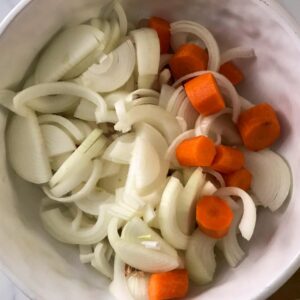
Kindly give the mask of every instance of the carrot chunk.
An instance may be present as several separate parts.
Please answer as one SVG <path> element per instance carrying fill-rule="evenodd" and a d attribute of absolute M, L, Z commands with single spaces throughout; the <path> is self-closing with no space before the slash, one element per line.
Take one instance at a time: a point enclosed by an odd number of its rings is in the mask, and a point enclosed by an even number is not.
<path fill-rule="evenodd" d="M 157 32 L 160 43 L 160 53 L 163 54 L 168 53 L 170 46 L 170 40 L 171 36 L 170 29 L 170 23 L 164 19 L 155 16 L 150 18 L 148 22 L 148 26 L 153 29 Z"/>
<path fill-rule="evenodd" d="M 222 238 L 227 234 L 233 219 L 233 213 L 231 209 L 227 203 L 222 199 L 218 197 L 214 196 L 204 196 L 197 202 L 196 211 L 196 217 L 197 223 L 201 231 L 207 235 L 213 238 Z"/>
<path fill-rule="evenodd" d="M 243 81 L 244 79 L 244 75 L 240 69 L 233 63 L 232 62 L 228 62 L 221 65 L 219 72 L 230 80 L 233 85 L 237 85 Z"/>
<path fill-rule="evenodd" d="M 207 69 L 208 61 L 208 55 L 206 51 L 202 48 L 194 44 L 185 44 L 179 48 L 170 60 L 169 64 L 172 74 L 175 79 L 178 79 L 188 74 L 198 71 L 202 71 Z"/>
<path fill-rule="evenodd" d="M 217 171 L 226 174 L 234 172 L 240 169 L 244 166 L 244 161 L 245 161 L 243 153 L 239 150 L 234 148 L 222 145 L 220 145 L 216 147 L 216 154 L 214 160 L 212 164 L 212 168 Z"/>
<path fill-rule="evenodd" d="M 212 140 L 205 136 L 198 136 L 198 137 L 187 139 L 178 145 L 176 149 L 176 156 L 179 163 L 184 166 L 197 167 L 201 167 L 210 166 L 214 159 L 216 152 L 216 148 Z"/>
<path fill-rule="evenodd" d="M 202 114 L 206 116 L 217 113 L 218 112 L 225 108 L 225 103 L 216 81 L 212 74 L 206 74 L 197 77 L 185 83 L 185 90 L 187 94 L 189 100 L 198 113 Z"/>
<path fill-rule="evenodd" d="M 252 181 L 252 175 L 246 168 L 242 168 L 242 169 L 236 171 L 232 173 L 226 174 L 223 175 L 226 185 L 227 186 L 233 187 L 237 187 L 242 189 L 246 191 L 250 189 Z"/>
<path fill-rule="evenodd" d="M 272 107 L 266 103 L 262 103 L 251 108 L 241 113 L 239 117 L 237 125 L 243 141 L 245 146 L 250 150 L 257 151 L 269 147 L 279 138 L 281 129 L 280 128 L 280 124 L 276 114 Z"/>
<path fill-rule="evenodd" d="M 186 296 L 188 291 L 189 285 L 188 272 L 184 269 L 179 269 L 171 271 L 162 273 L 156 273 L 151 275 L 149 280 L 148 289 L 149 300 L 160 300 L 171 299 L 182 298 Z"/>

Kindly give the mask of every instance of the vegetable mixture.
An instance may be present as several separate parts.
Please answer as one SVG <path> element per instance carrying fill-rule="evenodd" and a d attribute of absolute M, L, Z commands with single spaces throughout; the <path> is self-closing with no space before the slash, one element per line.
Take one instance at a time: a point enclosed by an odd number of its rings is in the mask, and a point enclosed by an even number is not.
<path fill-rule="evenodd" d="M 215 38 L 206 28 L 195 22 L 184 20 L 172 22 L 155 16 L 135 24 L 129 23 L 121 5 L 116 1 L 101 10 L 99 17 L 82 24 L 64 29 L 58 33 L 42 51 L 32 74 L 26 78 L 23 88 L 17 92 L 9 90 L 0 90 L 0 103 L 13 113 L 8 123 L 6 137 L 8 158 L 14 171 L 26 181 L 39 185 L 46 195 L 41 201 L 40 215 L 45 230 L 62 243 L 77 245 L 81 262 L 92 266 L 103 275 L 111 279 L 110 290 L 116 299 L 155 300 L 182 298 L 188 294 L 190 280 L 199 286 L 213 281 L 216 266 L 215 247 L 220 248 L 230 266 L 235 268 L 246 256 L 239 244 L 239 235 L 249 241 L 255 229 L 257 207 L 262 206 L 274 211 L 283 204 L 290 190 L 291 176 L 288 166 L 280 156 L 268 148 L 274 144 L 280 136 L 280 123 L 273 107 L 266 103 L 255 105 L 240 96 L 237 85 L 247 80 L 247 76 L 237 64 L 236 60 L 256 58 L 254 50 L 247 47 L 231 48 L 221 54 Z"/>

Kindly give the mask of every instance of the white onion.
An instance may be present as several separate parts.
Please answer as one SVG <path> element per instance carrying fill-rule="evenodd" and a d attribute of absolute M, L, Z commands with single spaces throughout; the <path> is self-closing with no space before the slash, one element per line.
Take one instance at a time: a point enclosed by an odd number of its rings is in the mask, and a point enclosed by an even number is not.
<path fill-rule="evenodd" d="M 154 220 L 156 216 L 156 212 L 154 210 L 153 206 L 150 204 L 146 204 L 143 215 L 143 220 L 148 224 L 150 223 Z"/>
<path fill-rule="evenodd" d="M 40 184 L 48 182 L 52 174 L 48 158 L 47 149 L 43 139 L 42 133 L 40 129 L 36 115 L 32 113 L 26 118 L 17 115 L 13 115 L 8 125 L 6 136 L 8 158 L 12 167 L 19 176 L 25 180 L 33 183 Z"/>
<path fill-rule="evenodd" d="M 171 80 L 172 76 L 170 70 L 166 68 L 167 69 L 165 69 L 160 72 L 158 80 L 160 88 L 163 84 L 169 84 L 167 83 Z"/>
<path fill-rule="evenodd" d="M 220 173 L 216 171 L 211 168 L 207 167 L 206 167 L 202 169 L 204 170 L 203 171 L 208 174 L 212 175 L 217 181 L 219 183 L 220 187 L 225 187 L 226 185 L 223 177 Z"/>
<path fill-rule="evenodd" d="M 185 98 L 182 103 L 177 113 L 177 117 L 181 117 L 186 121 L 187 125 L 187 129 L 191 129 L 194 128 L 196 120 L 199 114 L 198 113 L 193 107 L 190 102 L 187 98 Z"/>
<path fill-rule="evenodd" d="M 212 281 L 215 272 L 216 266 L 216 262 L 214 250 L 215 244 L 218 241 L 203 234 L 199 229 L 196 229 L 190 239 L 187 250 L 185 255 L 186 263 L 186 267 L 188 271 L 190 279 L 197 284 L 206 284 Z"/>
<path fill-rule="evenodd" d="M 132 106 L 133 105 L 151 104 L 156 105 L 158 104 L 159 93 L 151 89 L 138 89 L 129 94 L 126 98 L 126 102 L 127 104 Z"/>
<path fill-rule="evenodd" d="M 102 274 L 111 279 L 113 278 L 113 267 L 112 265 L 106 257 L 106 252 L 109 246 L 107 242 L 99 242 L 95 247 L 94 252 L 94 256 L 91 261 L 91 265 Z"/>
<path fill-rule="evenodd" d="M 172 96 L 176 89 L 166 84 L 163 84 L 161 88 L 159 99 L 159 106 L 163 107 L 161 108 L 166 108 L 169 102 L 169 100 Z"/>
<path fill-rule="evenodd" d="M 255 152 L 244 150 L 245 159 L 246 165 L 253 177 L 252 186 L 252 192 L 259 201 L 262 206 L 270 208 L 271 211 L 275 211 L 281 207 L 281 206 L 287 198 L 290 190 L 292 181 L 290 169 L 282 157 L 270 150 L 266 150 Z"/>
<path fill-rule="evenodd" d="M 220 54 L 218 45 L 216 41 L 211 32 L 201 25 L 195 22 L 182 20 L 184 21 L 179 21 L 171 23 L 171 30 L 172 38 L 178 34 L 185 33 L 194 35 L 198 38 L 203 41 L 208 51 L 209 56 L 208 69 L 214 71 L 218 71 L 220 64 Z M 178 47 L 182 45 L 178 44 L 175 46 Z M 176 50 L 178 49 L 173 49 Z"/>
<path fill-rule="evenodd" d="M 66 153 L 62 155 L 59 155 L 50 159 L 51 168 L 53 171 L 57 171 L 59 168 L 64 162 L 72 153 L 73 152 L 68 152 L 70 153 Z"/>
<path fill-rule="evenodd" d="M 127 96 L 128 96 L 128 91 L 118 90 L 108 94 L 105 96 L 104 97 L 105 102 L 106 102 L 109 109 L 115 109 L 115 104 L 120 101 L 124 102 Z"/>
<path fill-rule="evenodd" d="M 109 177 L 113 176 L 117 176 L 121 169 L 121 164 L 116 163 L 109 161 L 103 160 L 103 166 L 101 176 L 101 178 Z M 102 157 L 103 159 L 103 156 Z"/>
<path fill-rule="evenodd" d="M 203 186 L 203 187 L 200 193 L 200 197 L 213 195 L 217 190 L 216 186 L 209 180 L 207 180 Z"/>
<path fill-rule="evenodd" d="M 182 86 L 181 86 L 177 88 L 169 99 L 166 108 L 166 110 L 176 116 L 180 107 L 183 103 L 186 97 L 186 94 Z"/>
<path fill-rule="evenodd" d="M 16 93 L 12 91 L 8 90 L 0 90 L 0 105 L 1 105 L 7 109 L 13 112 L 17 113 L 14 107 L 13 100 L 14 96 L 15 98 Z"/>
<path fill-rule="evenodd" d="M 182 232 L 187 235 L 190 235 L 193 231 L 195 227 L 195 222 L 196 218 L 195 214 L 196 210 L 196 202 L 199 198 L 202 189 L 205 182 L 205 176 L 203 173 L 201 168 L 197 168 L 192 174 L 183 189 L 177 201 L 177 216 L 178 224 Z"/>
<path fill-rule="evenodd" d="M 162 236 L 167 242 L 175 248 L 183 250 L 187 248 L 189 237 L 182 232 L 177 221 L 177 202 L 183 199 L 178 200 L 183 191 L 183 187 L 179 180 L 175 177 L 171 177 L 166 186 L 162 196 L 159 208 L 158 217 L 159 215 L 159 222 Z"/>
<path fill-rule="evenodd" d="M 97 92 L 110 92 L 117 89 L 126 83 L 130 77 L 134 69 L 135 63 L 135 52 L 134 47 L 131 41 L 129 39 L 123 43 L 117 48 L 109 54 L 101 61 L 97 64 L 92 65 L 88 70 L 81 75 L 80 80 L 84 86 L 88 87 L 93 90 Z"/>
<path fill-rule="evenodd" d="M 120 41 L 120 34 L 121 36 L 120 26 L 118 21 L 116 18 L 112 18 L 110 22 L 110 30 L 107 41 L 106 40 L 105 53 L 109 53 L 115 49 L 118 45 Z"/>
<path fill-rule="evenodd" d="M 114 9 L 118 17 L 120 29 L 120 32 L 121 36 L 125 36 L 127 33 L 127 29 L 128 25 L 127 21 L 127 17 L 121 4 L 117 1 L 114 4 Z"/>
<path fill-rule="evenodd" d="M 239 96 L 241 103 L 242 111 L 252 108 L 254 105 L 254 104 L 245 98 L 241 96 Z"/>
<path fill-rule="evenodd" d="M 86 138 L 92 131 L 92 127 L 88 124 L 85 122 L 81 120 L 75 119 L 69 119 L 79 130 L 84 138 Z"/>
<path fill-rule="evenodd" d="M 243 203 L 243 213 L 242 218 L 239 224 L 239 228 L 242 235 L 245 239 L 250 240 L 253 234 L 255 228 L 256 220 L 256 207 L 251 197 L 243 190 L 239 188 L 233 187 L 223 187 L 216 191 L 215 195 L 220 197 L 227 196 L 235 196 L 240 197 Z"/>
<path fill-rule="evenodd" d="M 148 286 L 149 276 L 145 275 L 145 273 L 144 272 L 136 271 L 128 275 L 127 282 L 128 287 L 130 291 L 134 298 L 135 299 L 144 300 L 148 300 Z M 123 296 L 122 299 L 124 299 Z"/>
<path fill-rule="evenodd" d="M 85 121 L 96 121 L 96 116 L 95 114 L 96 110 L 96 106 L 95 104 L 83 99 L 81 99 L 74 113 L 74 117 Z"/>
<path fill-rule="evenodd" d="M 158 36 L 155 30 L 148 28 L 142 28 L 129 32 L 135 44 L 136 50 L 137 61 L 138 81 L 138 88 L 152 88 L 153 85 L 158 75 L 160 58 L 160 45 Z"/>
<path fill-rule="evenodd" d="M 79 245 L 80 259 L 81 263 L 90 263 L 92 259 L 94 256 L 93 250 L 91 245 Z"/>
<path fill-rule="evenodd" d="M 235 59 L 244 58 L 250 58 L 255 57 L 255 51 L 253 48 L 245 47 L 235 47 L 237 48 L 233 48 L 229 49 L 221 54 L 221 65 Z"/>
<path fill-rule="evenodd" d="M 96 48 L 97 48 L 103 39 L 103 33 L 96 28 L 86 25 L 79 25 L 67 29 L 63 31 L 55 37 L 47 48 L 46 47 L 40 58 L 35 71 L 35 81 L 36 83 L 57 81 L 62 78 L 64 74 L 70 70 Z"/>

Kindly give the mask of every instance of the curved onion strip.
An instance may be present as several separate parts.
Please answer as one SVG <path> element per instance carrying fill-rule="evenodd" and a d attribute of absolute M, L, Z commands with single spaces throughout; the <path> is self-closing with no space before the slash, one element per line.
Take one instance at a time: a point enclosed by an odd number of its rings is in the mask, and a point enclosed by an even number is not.
<path fill-rule="evenodd" d="M 214 194 L 217 190 L 216 186 L 209 180 L 207 180 L 205 184 L 204 184 L 202 189 L 201 189 L 199 198 L 205 196 L 209 196 Z"/>
<path fill-rule="evenodd" d="M 81 263 L 90 263 L 92 259 L 94 256 L 93 250 L 91 245 L 79 245 L 80 259 Z"/>
<path fill-rule="evenodd" d="M 147 275 L 143 272 L 137 271 L 133 271 L 132 273 L 128 275 L 127 282 L 127 284 L 131 294 L 134 296 L 134 299 L 144 300 L 148 300 L 149 298 L 148 293 L 149 275 Z"/>
<path fill-rule="evenodd" d="M 217 240 L 211 238 L 202 233 L 199 229 L 196 229 L 190 239 L 186 252 L 185 256 L 186 260 L 186 267 L 188 271 L 190 279 L 197 284 L 206 284 L 212 281 L 215 271 L 216 267 L 216 263 L 214 249 Z"/>
<path fill-rule="evenodd" d="M 206 173 L 211 175 L 216 179 L 220 186 L 221 187 L 225 187 L 226 185 L 223 177 L 220 173 L 216 171 L 211 168 L 207 167 L 205 167 L 204 166 L 203 171 Z"/>
<path fill-rule="evenodd" d="M 117 176 L 117 175 L 120 171 L 122 166 L 121 165 L 110 161 L 105 161 L 104 159 L 103 163 L 103 167 L 101 177 L 102 178 L 113 176 Z"/>
<path fill-rule="evenodd" d="M 169 144 L 182 132 L 176 118 L 162 108 L 158 106 L 152 105 L 143 105 L 141 106 L 136 106 L 132 108 L 127 112 L 126 116 L 126 120 L 120 120 L 115 126 L 115 130 L 126 132 L 130 130 L 131 126 L 135 124 L 140 122 L 144 122 L 148 123 L 160 131 L 164 136 Z"/>
<path fill-rule="evenodd" d="M 75 119 L 69 119 L 79 130 L 84 138 L 86 138 L 92 131 L 92 129 L 90 125 L 89 125 L 85 122 L 81 120 Z"/>
<path fill-rule="evenodd" d="M 64 117 L 59 115 L 50 114 L 46 114 L 44 115 L 40 115 L 38 118 L 39 124 L 42 125 L 49 124 L 54 125 L 62 129 L 67 133 L 68 133 L 73 140 L 77 143 L 81 143 L 84 139 L 84 135 L 82 133 L 78 128 L 76 125 L 74 125 L 72 121 Z"/>
<path fill-rule="evenodd" d="M 85 121 L 96 121 L 96 114 L 95 116 L 96 109 L 96 105 L 90 102 L 85 100 L 86 99 L 81 99 L 74 113 L 74 117 Z"/>
<path fill-rule="evenodd" d="M 62 155 L 59 155 L 50 159 L 51 169 L 56 172 L 64 162 L 72 153 L 73 152 L 68 152 L 70 153 L 66 153 Z"/>
<path fill-rule="evenodd" d="M 173 51 L 175 53 L 180 46 L 187 43 L 188 41 L 188 33 L 184 32 L 179 33 L 173 34 L 172 34 L 170 43 Z"/>
<path fill-rule="evenodd" d="M 120 32 L 121 36 L 125 36 L 127 33 L 127 29 L 128 25 L 127 21 L 127 17 L 122 6 L 117 0 L 114 5 L 114 9 L 118 17 L 120 29 Z"/>
<path fill-rule="evenodd" d="M 232 60 L 242 58 L 250 58 L 255 57 L 255 51 L 253 48 L 247 47 L 235 47 L 237 48 L 233 48 L 229 49 L 223 53 L 221 55 L 221 65 Z"/>
<path fill-rule="evenodd" d="M 173 55 L 171 54 L 161 54 L 160 56 L 159 67 L 159 71 L 161 71 L 164 67 L 168 65 L 169 61 Z"/>
<path fill-rule="evenodd" d="M 12 91 L 8 90 L 0 90 L 0 105 L 1 105 L 7 109 L 15 113 L 17 113 L 14 107 L 13 100 L 14 96 L 15 98 L 16 93 Z"/>
<path fill-rule="evenodd" d="M 166 272 L 175 269 L 179 266 L 179 261 L 178 256 L 173 256 L 163 252 L 160 250 L 156 250 L 148 249 L 143 246 L 136 243 L 125 241 L 120 238 L 118 232 L 118 219 L 113 219 L 110 223 L 108 227 L 108 237 L 109 241 L 115 252 L 124 262 L 133 267 L 142 271 L 147 272 L 153 273 L 160 272 Z"/>
<path fill-rule="evenodd" d="M 231 227 L 227 235 L 223 238 L 217 242 L 217 247 L 219 247 L 223 253 L 229 265 L 233 268 L 237 266 L 240 261 L 244 258 L 245 254 L 245 253 L 241 248 L 238 242 L 237 235 L 237 229 L 242 215 L 242 211 L 241 207 L 238 207 L 238 209 L 234 211 L 234 219 L 232 222 Z"/>
<path fill-rule="evenodd" d="M 120 38 L 120 26 L 118 21 L 116 18 L 112 18 L 112 19 L 110 22 L 110 34 L 108 37 L 107 42 L 105 48 L 105 53 L 109 53 L 114 50 L 117 45 L 119 44 Z"/>
<path fill-rule="evenodd" d="M 72 228 L 73 231 L 77 231 L 80 227 L 82 221 L 83 215 L 82 211 L 78 208 L 77 207 L 75 217 L 72 222 L 71 224 Z"/>
<path fill-rule="evenodd" d="M 127 281 L 125 273 L 125 265 L 126 265 L 121 259 L 119 255 L 115 255 L 114 262 L 114 272 L 113 281 L 110 283 L 109 288 L 110 293 L 117 299 L 128 300 L 135 300 L 131 294 L 131 293 L 127 284 Z"/>
<path fill-rule="evenodd" d="M 104 97 L 105 102 L 106 102 L 109 109 L 115 109 L 115 104 L 120 101 L 122 101 L 124 102 L 128 95 L 128 91 L 118 90 L 117 91 L 110 93 L 105 96 Z"/>
<path fill-rule="evenodd" d="M 177 117 L 181 117 L 182 118 L 186 121 L 187 125 L 187 129 L 190 129 L 195 127 L 195 123 L 197 118 L 199 114 L 198 113 L 193 107 L 190 102 L 187 98 L 184 98 L 184 99 L 177 113 Z"/>
<path fill-rule="evenodd" d="M 50 157 L 52 157 L 74 151 L 76 148 L 74 141 L 71 138 L 67 133 L 58 127 L 53 125 L 47 124 L 45 124 L 40 126 L 40 127 L 44 141 L 45 142 L 49 158 Z"/>
<path fill-rule="evenodd" d="M 236 123 L 241 110 L 241 103 L 240 98 L 235 88 L 232 84 L 226 77 L 221 74 L 215 72 L 209 71 L 198 71 L 184 76 L 177 80 L 173 85 L 173 87 L 177 87 L 183 82 L 189 79 L 209 73 L 213 74 L 220 88 L 222 93 L 229 98 L 232 104 L 233 114 L 232 118 L 235 123 Z"/>
<path fill-rule="evenodd" d="M 98 94 L 85 87 L 79 85 L 71 82 L 55 82 L 51 83 L 45 83 L 36 85 L 28 88 L 18 93 L 14 98 L 14 105 L 17 111 L 22 115 L 28 115 L 28 110 L 25 105 L 32 99 L 33 99 L 45 96 L 61 94 L 64 95 L 70 95 L 78 97 L 83 98 L 95 104 L 99 109 L 104 116 L 107 111 L 107 106 L 103 98 Z"/>
<path fill-rule="evenodd" d="M 135 63 L 135 52 L 133 44 L 130 40 L 127 40 L 97 64 L 92 65 L 87 71 L 82 74 L 79 80 L 85 86 L 97 92 L 110 92 L 119 88 L 127 82 L 131 75 L 134 69 Z"/>
<path fill-rule="evenodd" d="M 138 80 L 138 88 L 151 88 L 155 81 L 158 75 L 160 58 L 160 45 L 159 41 L 158 36 L 155 30 L 148 28 L 142 28 L 129 32 L 134 41 L 136 49 L 137 62 Z"/>
<path fill-rule="evenodd" d="M 243 237 L 248 240 L 250 240 L 253 234 L 255 228 L 256 220 L 256 207 L 251 197 L 243 190 L 239 188 L 231 187 L 223 187 L 218 190 L 215 194 L 215 195 L 220 197 L 227 196 L 236 196 L 241 198 L 243 203 L 243 215 L 241 220 L 239 224 L 239 228 Z"/>
<path fill-rule="evenodd" d="M 52 41 L 48 47 L 46 47 L 40 58 L 35 71 L 35 83 L 58 81 L 66 73 L 93 51 L 103 41 L 103 34 L 100 30 L 88 25 L 80 25 L 68 28 L 57 35 Z"/>
<path fill-rule="evenodd" d="M 165 158 L 169 161 L 173 163 L 175 165 L 179 166 L 179 165 L 176 158 L 176 149 L 178 145 L 182 142 L 187 139 L 192 138 L 195 136 L 195 130 L 193 129 L 186 131 L 176 137 L 170 145 L 167 150 Z"/>
<path fill-rule="evenodd" d="M 166 84 L 163 84 L 161 88 L 161 91 L 159 97 L 159 106 L 163 107 L 161 108 L 166 108 L 168 104 L 170 99 L 175 92 L 176 91 L 175 88 L 172 87 Z"/>
<path fill-rule="evenodd" d="M 51 188 L 70 174 L 76 169 L 79 170 L 84 167 L 85 163 L 89 161 L 93 158 L 98 156 L 101 152 L 106 143 L 106 139 L 103 137 L 101 137 L 102 132 L 98 129 L 94 129 L 91 133 L 83 142 L 72 154 L 62 165 L 58 170 L 52 177 L 49 182 Z"/>
<path fill-rule="evenodd" d="M 251 108 L 255 105 L 254 104 L 248 100 L 241 96 L 239 96 L 241 102 L 241 106 L 243 111 Z"/>
<path fill-rule="evenodd" d="M 91 261 L 91 264 L 94 268 L 107 277 L 111 279 L 113 278 L 113 267 L 110 263 L 108 259 L 106 257 L 106 253 L 107 249 L 109 246 L 108 244 L 104 242 L 101 242 L 97 244 L 94 250 L 94 256 Z"/>
<path fill-rule="evenodd" d="M 177 202 L 180 195 L 183 191 L 183 187 L 179 180 L 175 177 L 171 177 L 166 186 L 162 196 L 159 208 L 159 214 L 158 212 L 161 233 L 164 239 L 171 245 L 177 249 L 183 250 L 187 248 L 188 241 L 189 239 L 188 235 L 184 234 L 181 230 L 177 221 L 177 215 L 176 217 L 177 209 Z"/>
<path fill-rule="evenodd" d="M 17 115 L 13 115 L 8 125 L 6 134 L 7 152 L 10 164 L 18 175 L 25 180 L 33 183 L 40 184 L 48 182 L 52 175 L 50 164 L 48 158 L 47 151 L 36 115 L 32 113 L 26 118 Z"/>
<path fill-rule="evenodd" d="M 172 95 L 168 102 L 166 109 L 168 111 L 174 115 L 177 116 L 179 109 L 186 97 L 186 94 L 182 86 L 179 86 Z"/>
<path fill-rule="evenodd" d="M 165 69 L 160 72 L 158 80 L 160 88 L 163 84 L 166 84 L 171 80 L 172 76 L 170 70 L 166 68 L 167 69 Z"/>
<path fill-rule="evenodd" d="M 95 224 L 91 226 L 82 228 L 75 232 L 72 227 L 72 223 L 63 215 L 59 208 L 56 208 L 40 212 L 41 219 L 44 227 L 53 237 L 62 242 L 70 244 L 78 244 L 87 245 L 94 244 L 102 240 L 106 237 L 107 233 L 107 227 L 111 219 L 111 217 L 106 211 L 109 205 L 105 204 L 100 207 L 99 215 Z"/>
<path fill-rule="evenodd" d="M 145 207 L 143 215 L 143 220 L 148 224 L 152 222 L 155 218 L 156 217 L 156 213 L 152 205 L 150 204 L 146 204 Z"/>
<path fill-rule="evenodd" d="M 208 69 L 213 71 L 217 71 L 219 69 L 220 63 L 220 54 L 218 45 L 215 39 L 208 29 L 195 22 L 189 21 L 182 20 L 184 21 L 178 21 L 171 24 L 171 31 L 172 37 L 177 35 L 175 34 L 184 33 L 191 34 L 196 36 L 203 41 L 208 51 L 209 56 Z"/>
<path fill-rule="evenodd" d="M 188 126 L 186 120 L 184 118 L 176 116 L 176 119 L 181 129 L 181 132 L 183 132 L 187 131 Z"/>
<path fill-rule="evenodd" d="M 272 211 L 276 211 L 284 202 L 286 200 L 290 190 L 292 181 L 290 169 L 284 159 L 274 152 L 270 150 L 266 150 L 255 152 L 244 150 L 246 165 L 253 176 L 252 191 L 254 195 L 264 207 L 268 207 Z"/>
<path fill-rule="evenodd" d="M 178 224 L 182 232 L 187 235 L 190 235 L 193 231 L 195 227 L 195 222 L 196 218 L 195 214 L 196 208 L 196 202 L 199 198 L 200 193 L 205 182 L 205 176 L 203 173 L 201 168 L 197 168 L 190 177 L 188 181 L 184 187 L 177 201 L 177 216 Z"/>

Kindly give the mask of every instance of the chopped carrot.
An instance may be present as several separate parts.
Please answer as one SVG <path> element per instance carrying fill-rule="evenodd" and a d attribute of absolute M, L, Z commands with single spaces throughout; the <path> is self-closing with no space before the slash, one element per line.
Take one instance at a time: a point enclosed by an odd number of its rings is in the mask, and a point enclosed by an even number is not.
<path fill-rule="evenodd" d="M 170 32 L 170 23 L 167 21 L 161 18 L 157 17 L 151 17 L 148 22 L 148 26 L 153 29 L 157 32 L 160 43 L 160 50 L 161 54 L 168 53 L 170 46 L 171 33 Z"/>
<path fill-rule="evenodd" d="M 198 71 L 202 71 L 207 69 L 208 61 L 208 55 L 206 51 L 202 48 L 194 44 L 185 44 L 179 48 L 170 60 L 169 64 L 172 74 L 175 79 L 178 79 L 188 74 Z"/>
<path fill-rule="evenodd" d="M 256 151 L 261 150 L 270 146 L 279 138 L 281 129 L 280 128 L 280 124 L 276 114 L 272 107 L 266 103 L 262 103 L 251 108 L 241 113 L 239 117 L 237 125 L 243 141 L 245 146 L 250 150 Z"/>
<path fill-rule="evenodd" d="M 207 235 L 213 238 L 222 238 L 227 234 L 233 219 L 233 213 L 231 209 L 227 203 L 222 199 L 218 197 L 214 196 L 204 196 L 197 202 L 196 211 L 196 217 L 197 223 L 201 231 Z"/>
<path fill-rule="evenodd" d="M 233 85 L 237 85 L 244 80 L 244 75 L 240 69 L 233 63 L 232 62 L 228 62 L 221 65 L 219 72 L 230 80 Z"/>
<path fill-rule="evenodd" d="M 160 300 L 171 299 L 182 298 L 186 296 L 188 291 L 189 285 L 188 272 L 184 269 L 173 270 L 168 272 L 151 274 L 148 286 L 148 292 L 149 300 Z"/>
<path fill-rule="evenodd" d="M 245 168 L 243 168 L 241 169 L 229 174 L 224 174 L 223 176 L 227 187 L 228 186 L 233 187 L 237 187 L 242 189 L 246 191 L 250 189 L 252 181 L 252 174 Z"/>
<path fill-rule="evenodd" d="M 188 98 L 193 106 L 197 111 L 197 112 L 206 116 L 217 113 L 218 112 L 225 108 L 225 103 L 219 88 L 215 79 L 212 74 L 208 73 L 197 77 L 185 83 L 185 90 L 187 94 Z"/>
<path fill-rule="evenodd" d="M 176 151 L 176 156 L 179 163 L 184 166 L 197 167 L 201 167 L 210 166 L 214 159 L 216 153 L 216 149 L 214 144 L 212 140 L 205 136 L 198 136 L 198 137 L 187 139 L 182 142 L 177 146 Z"/>
<path fill-rule="evenodd" d="M 211 167 L 215 170 L 222 173 L 226 174 L 234 172 L 240 169 L 244 166 L 244 161 L 245 161 L 243 153 L 239 150 L 228 146 L 220 145 L 216 147 L 216 155 L 213 162 Z"/>

